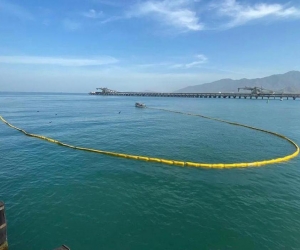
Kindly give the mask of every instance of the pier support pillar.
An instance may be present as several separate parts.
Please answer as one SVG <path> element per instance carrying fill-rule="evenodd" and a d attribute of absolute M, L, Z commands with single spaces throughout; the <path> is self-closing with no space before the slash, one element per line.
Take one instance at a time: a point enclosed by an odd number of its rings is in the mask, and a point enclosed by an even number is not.
<path fill-rule="evenodd" d="M 7 228 L 5 216 L 5 210 L 4 203 L 0 201 L 0 250 L 8 250 L 7 235 Z"/>

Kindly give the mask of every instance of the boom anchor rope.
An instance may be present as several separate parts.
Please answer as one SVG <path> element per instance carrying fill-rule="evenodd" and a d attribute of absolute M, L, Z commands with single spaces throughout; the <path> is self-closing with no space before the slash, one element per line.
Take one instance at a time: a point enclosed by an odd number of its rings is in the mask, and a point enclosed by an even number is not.
<path fill-rule="evenodd" d="M 191 162 L 187 162 L 175 160 L 149 157 L 137 155 L 133 155 L 114 152 L 106 151 L 95 149 L 75 146 L 67 144 L 45 136 L 33 134 L 29 133 L 24 130 L 14 126 L 6 121 L 1 115 L 0 118 L 3 122 L 12 128 L 17 130 L 28 136 L 33 137 L 47 141 L 62 146 L 74 149 L 79 150 L 102 154 L 116 157 L 125 158 L 143 161 L 147 161 L 180 166 L 198 167 L 207 168 L 218 168 L 216 169 L 228 168 L 256 167 L 266 165 L 287 161 L 295 157 L 299 154 L 299 148 L 297 144 L 290 139 L 280 134 L 266 130 L 238 123 L 223 120 L 202 115 L 196 114 L 186 113 L 182 112 L 156 108 L 152 108 L 146 107 L 149 109 L 159 110 L 174 113 L 195 116 L 216 121 L 229 124 L 231 125 L 244 127 L 250 129 L 270 134 L 281 138 L 287 141 L 294 146 L 295 150 L 294 153 L 281 157 L 273 159 L 252 162 L 238 163 L 211 163 Z"/>

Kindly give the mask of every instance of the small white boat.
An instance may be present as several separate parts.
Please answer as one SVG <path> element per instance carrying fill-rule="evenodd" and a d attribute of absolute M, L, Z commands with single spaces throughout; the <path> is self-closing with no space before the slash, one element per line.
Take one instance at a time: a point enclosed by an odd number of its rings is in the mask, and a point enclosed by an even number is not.
<path fill-rule="evenodd" d="M 281 96 L 280 101 L 283 101 L 283 98 Z"/>
<path fill-rule="evenodd" d="M 141 103 L 137 103 L 139 102 L 135 103 L 135 107 L 141 108 L 145 108 L 147 106 L 145 104 Z"/>

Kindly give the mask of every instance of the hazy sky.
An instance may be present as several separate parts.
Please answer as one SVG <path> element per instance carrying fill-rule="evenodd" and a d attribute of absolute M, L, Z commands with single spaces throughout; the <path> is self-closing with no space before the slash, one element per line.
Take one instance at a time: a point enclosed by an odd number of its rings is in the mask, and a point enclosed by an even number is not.
<path fill-rule="evenodd" d="M 204 83 L 224 78 L 231 78 L 235 79 L 260 77 L 292 70 L 300 70 L 300 1 L 264 0 L 145 0 L 53 0 L 49 1 L 35 0 L 0 0 L 0 91 L 38 91 L 83 92 L 94 91 L 96 87 L 106 87 L 121 91 L 141 91 L 145 90 L 162 91 L 173 91 L 182 87 Z"/>

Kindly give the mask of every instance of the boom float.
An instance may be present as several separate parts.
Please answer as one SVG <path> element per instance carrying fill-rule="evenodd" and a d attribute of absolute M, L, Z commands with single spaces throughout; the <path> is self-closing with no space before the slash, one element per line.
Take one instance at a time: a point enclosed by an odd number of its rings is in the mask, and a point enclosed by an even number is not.
<path fill-rule="evenodd" d="M 163 109 L 153 108 L 146 107 L 149 109 L 152 109 L 170 112 L 180 114 L 195 116 L 216 121 L 226 123 L 232 125 L 239 126 L 254 130 L 259 131 L 273 135 L 281 138 L 287 141 L 295 147 L 295 152 L 286 156 L 273 159 L 259 161 L 253 162 L 229 163 L 211 163 L 191 162 L 187 162 L 175 160 L 158 158 L 136 155 L 126 154 L 95 149 L 75 146 L 64 143 L 51 138 L 40 135 L 33 134 L 29 133 L 22 129 L 16 127 L 9 123 L 0 115 L 0 119 L 6 124 L 12 128 L 17 130 L 23 133 L 28 136 L 33 137 L 40 139 L 66 147 L 74 149 L 96 153 L 118 157 L 137 160 L 144 161 L 154 162 L 172 165 L 183 166 L 221 169 L 226 168 L 256 167 L 271 164 L 287 161 L 295 157 L 299 154 L 299 148 L 297 144 L 290 139 L 280 134 L 266 130 L 245 125 L 237 123 L 201 115 Z"/>

